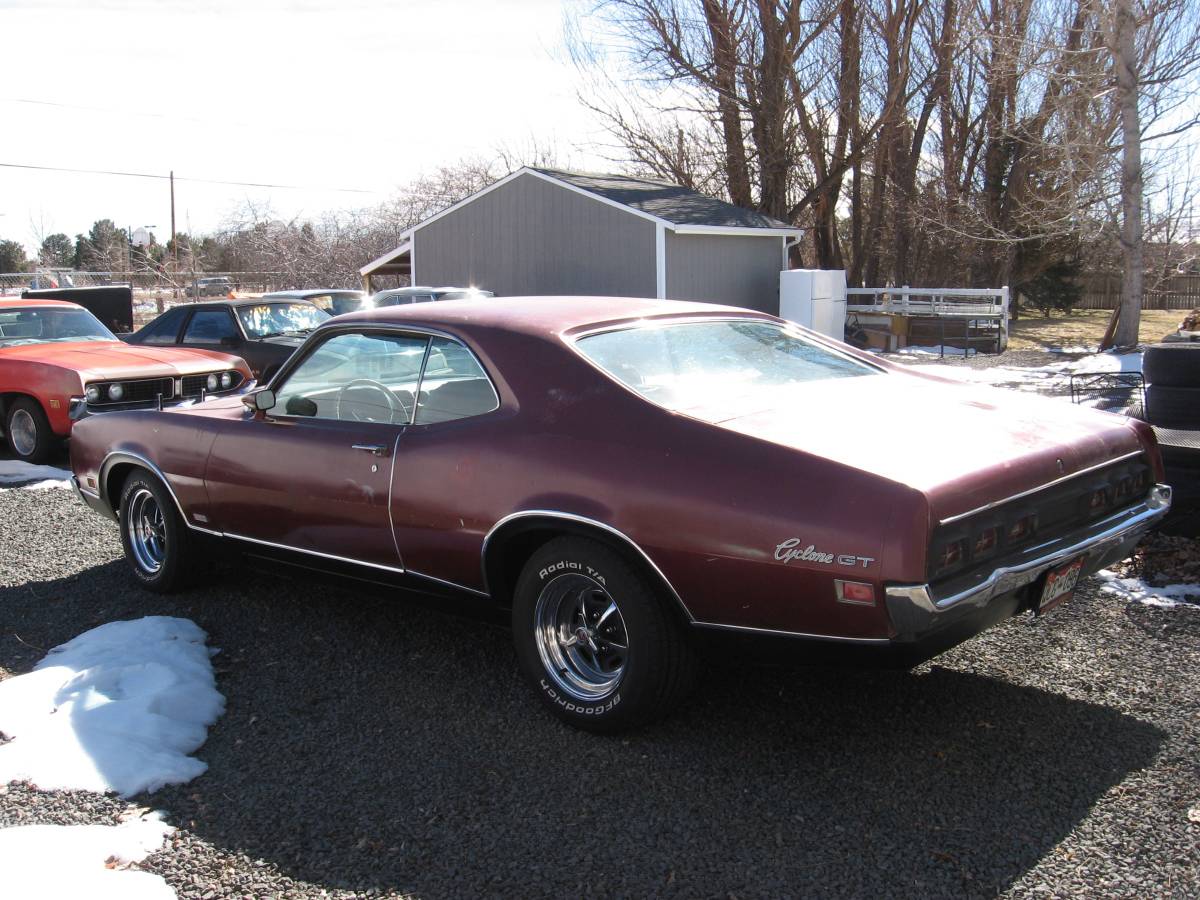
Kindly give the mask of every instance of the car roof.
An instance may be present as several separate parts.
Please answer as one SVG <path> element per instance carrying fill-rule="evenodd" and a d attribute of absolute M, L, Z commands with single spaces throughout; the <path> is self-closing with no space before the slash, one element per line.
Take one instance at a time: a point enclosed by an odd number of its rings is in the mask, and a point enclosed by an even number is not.
<path fill-rule="evenodd" d="M 193 303 L 180 304 L 171 308 L 197 309 L 223 307 L 255 306 L 272 303 L 305 302 L 304 298 L 290 297 L 273 297 L 265 296 L 248 298 L 219 298 Z"/>
<path fill-rule="evenodd" d="M 453 300 L 452 302 L 416 304 L 375 308 L 349 313 L 321 327 L 325 328 L 342 326 L 354 322 L 374 324 L 418 325 L 476 334 L 501 331 L 548 337 L 618 326 L 651 319 L 713 317 L 743 317 L 777 321 L 776 317 L 742 308 L 699 302 L 592 296 L 534 296 Z"/>
<path fill-rule="evenodd" d="M 281 299 L 305 299 L 311 296 L 321 296 L 333 294 L 352 294 L 365 296 L 365 292 L 355 289 L 327 288 L 325 289 L 306 289 L 275 291 L 263 294 L 260 299 L 266 300 Z"/>
<path fill-rule="evenodd" d="M 53 299 L 42 299 L 0 298 L 0 309 L 39 307 L 53 307 L 79 309 L 85 308 L 72 302 Z"/>

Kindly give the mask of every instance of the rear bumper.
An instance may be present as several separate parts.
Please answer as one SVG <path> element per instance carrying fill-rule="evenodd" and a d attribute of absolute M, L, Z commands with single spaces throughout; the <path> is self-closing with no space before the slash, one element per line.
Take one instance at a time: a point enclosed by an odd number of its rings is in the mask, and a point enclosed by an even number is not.
<path fill-rule="evenodd" d="M 892 641 L 897 644 L 929 644 L 933 652 L 951 646 L 1014 614 L 1029 603 L 1026 590 L 1050 570 L 1082 557 L 1084 561 L 1081 576 L 1089 575 L 1129 555 L 1143 535 L 1163 518 L 1171 506 L 1171 488 L 1164 484 L 1155 485 L 1144 502 L 1087 527 L 1026 551 L 1021 557 L 1009 560 L 989 574 L 974 575 L 969 583 L 958 582 L 950 585 L 893 585 L 886 588 L 886 604 L 896 633 Z"/>

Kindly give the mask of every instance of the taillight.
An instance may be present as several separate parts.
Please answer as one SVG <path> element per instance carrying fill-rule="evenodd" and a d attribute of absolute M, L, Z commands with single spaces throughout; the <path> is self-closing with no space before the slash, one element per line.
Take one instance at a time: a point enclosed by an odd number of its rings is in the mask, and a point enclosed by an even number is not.
<path fill-rule="evenodd" d="M 1036 517 L 1031 514 L 1022 517 L 1011 523 L 1008 527 L 1006 534 L 1006 538 L 1009 543 L 1017 542 L 1025 539 L 1032 535 L 1036 527 Z"/>
<path fill-rule="evenodd" d="M 943 546 L 936 561 L 938 570 L 943 571 L 957 566 L 965 560 L 967 545 L 967 541 L 964 537 L 950 542 Z"/>
<path fill-rule="evenodd" d="M 973 551 L 973 558 L 981 558 L 991 553 L 997 546 L 999 539 L 999 529 L 995 527 L 989 527 L 977 535 L 974 542 Z"/>

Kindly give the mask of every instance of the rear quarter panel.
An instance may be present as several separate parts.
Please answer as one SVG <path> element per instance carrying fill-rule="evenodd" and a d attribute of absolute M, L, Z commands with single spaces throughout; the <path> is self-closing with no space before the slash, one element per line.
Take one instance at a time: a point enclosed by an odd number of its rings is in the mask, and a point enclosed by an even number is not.
<path fill-rule="evenodd" d="M 450 424 L 409 429 L 400 440 L 393 482 L 393 515 L 399 547 L 407 568 L 483 589 L 479 552 L 489 530 L 501 517 L 522 509 L 566 512 L 606 523 L 631 537 L 661 569 L 698 622 L 851 637 L 885 638 L 889 625 L 882 607 L 882 581 L 908 579 L 922 570 L 928 517 L 921 494 L 867 473 L 662 410 L 608 379 L 564 347 L 556 353 L 514 339 L 483 360 L 491 371 L 510 373 L 501 387 L 505 405 L 496 414 Z M 835 601 L 834 577 L 876 584 L 877 607 L 851 606 Z M 789 541 L 833 557 L 829 562 L 780 558 L 780 544 Z"/>

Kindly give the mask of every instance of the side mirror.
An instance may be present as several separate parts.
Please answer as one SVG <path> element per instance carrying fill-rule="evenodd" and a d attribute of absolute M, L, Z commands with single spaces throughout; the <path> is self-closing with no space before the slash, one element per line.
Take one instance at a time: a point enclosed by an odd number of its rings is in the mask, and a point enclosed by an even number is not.
<path fill-rule="evenodd" d="M 276 404 L 276 397 L 272 390 L 264 388 L 244 395 L 242 399 L 243 404 L 257 415 L 263 414 L 274 407 Z"/>

